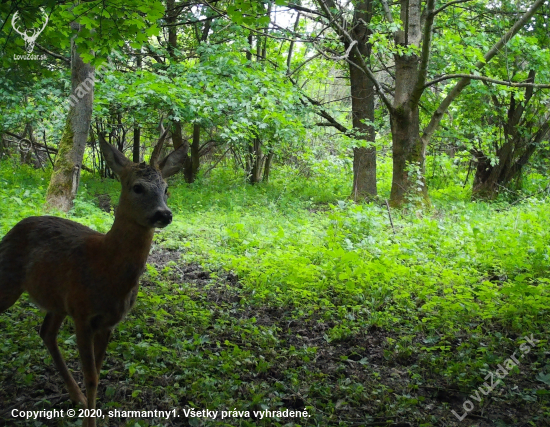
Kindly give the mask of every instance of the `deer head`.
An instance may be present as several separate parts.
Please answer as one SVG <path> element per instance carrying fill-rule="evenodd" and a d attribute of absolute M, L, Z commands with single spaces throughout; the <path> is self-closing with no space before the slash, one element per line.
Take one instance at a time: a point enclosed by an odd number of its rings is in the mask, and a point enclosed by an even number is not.
<path fill-rule="evenodd" d="M 12 26 L 16 32 L 22 36 L 25 42 L 25 48 L 28 53 L 32 53 L 36 40 L 46 26 L 49 20 L 48 16 L 41 7 L 41 11 L 45 18 L 45 20 L 41 28 L 35 28 L 22 30 L 17 27 L 18 21 L 21 21 L 18 10 L 13 16 L 12 19 Z"/>
<path fill-rule="evenodd" d="M 166 204 L 168 194 L 167 185 L 164 179 L 170 175 L 168 168 L 159 169 L 158 165 L 152 161 L 150 165 L 143 163 L 137 164 L 130 161 L 121 152 L 106 141 L 104 133 L 99 133 L 100 146 L 109 167 L 121 179 L 122 189 L 117 214 L 146 228 L 164 228 L 172 222 L 172 213 Z"/>

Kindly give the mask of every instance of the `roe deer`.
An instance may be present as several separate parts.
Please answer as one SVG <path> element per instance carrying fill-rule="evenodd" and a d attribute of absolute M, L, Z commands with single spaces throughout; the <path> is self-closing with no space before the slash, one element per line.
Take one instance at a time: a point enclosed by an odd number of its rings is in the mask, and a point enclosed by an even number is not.
<path fill-rule="evenodd" d="M 156 165 L 136 164 L 131 162 L 118 150 L 106 142 L 103 135 L 99 135 L 100 145 L 108 166 L 120 177 L 122 190 L 113 225 L 108 234 L 102 234 L 82 225 L 66 219 L 48 216 L 26 218 L 13 227 L 0 242 L 0 314 L 12 306 L 24 291 L 47 313 L 40 329 L 40 334 L 67 386 L 71 400 L 93 411 L 96 406 L 96 393 L 100 371 L 113 326 L 120 322 L 135 302 L 138 291 L 138 280 L 144 270 L 155 228 L 168 226 L 172 220 L 172 214 L 167 205 L 167 185 L 163 178 L 174 173 L 174 168 L 166 158 L 161 172 Z M 57 344 L 58 331 L 67 315 L 73 318 L 86 391 L 85 397 L 66 366 Z M 84 419 L 84 425 L 91 427 L 96 425 L 95 418 Z"/>

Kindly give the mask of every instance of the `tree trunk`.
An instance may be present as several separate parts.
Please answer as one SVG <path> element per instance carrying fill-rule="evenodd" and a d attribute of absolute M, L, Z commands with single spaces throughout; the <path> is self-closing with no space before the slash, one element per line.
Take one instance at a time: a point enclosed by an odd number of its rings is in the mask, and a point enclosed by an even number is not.
<path fill-rule="evenodd" d="M 71 77 L 73 94 L 70 98 L 70 107 L 58 150 L 53 171 L 47 193 L 46 202 L 49 207 L 58 209 L 66 212 L 71 209 L 79 186 L 80 172 L 86 143 L 91 122 L 94 90 L 94 67 L 90 64 L 86 64 L 78 54 L 73 38 L 71 45 Z"/>
<path fill-rule="evenodd" d="M 184 145 L 184 153 L 181 158 L 183 163 L 183 172 L 184 178 L 187 183 L 193 183 L 196 179 L 200 165 L 200 157 L 199 153 L 200 145 L 200 137 L 201 129 L 199 124 L 193 124 L 193 139 L 191 145 L 183 139 L 182 132 L 182 126 L 181 122 L 175 122 L 172 137 L 174 144 L 174 149 L 177 150 L 180 146 Z M 177 62 L 175 51 L 177 47 L 177 26 L 170 26 L 168 32 L 168 49 L 171 59 L 175 62 Z M 167 0 L 167 16 L 166 18 L 168 23 L 175 23 L 179 14 L 174 0 Z M 212 22 L 208 19 L 204 24 L 201 34 L 197 34 L 197 39 L 198 45 L 207 41 Z"/>
<path fill-rule="evenodd" d="M 425 149 L 420 139 L 419 132 L 419 114 L 418 107 L 411 110 L 407 105 L 390 115 L 392 135 L 393 151 L 393 171 L 390 204 L 397 207 L 408 201 L 416 203 L 419 202 L 418 197 L 427 200 L 427 189 L 424 178 L 425 170 Z"/>
<path fill-rule="evenodd" d="M 249 164 L 250 168 L 248 172 L 248 179 L 249 183 L 254 184 L 261 182 L 262 173 L 262 169 L 264 157 L 262 154 L 261 143 L 260 139 L 256 137 L 249 143 L 248 147 L 249 151 L 247 164 Z"/>
<path fill-rule="evenodd" d="M 425 147 L 422 142 L 419 129 L 420 125 L 418 100 L 414 100 L 413 96 L 418 96 L 416 92 L 419 79 L 419 71 L 420 57 L 414 54 L 406 55 L 394 55 L 395 63 L 395 93 L 392 110 L 390 112 L 390 120 L 392 135 L 393 165 L 393 173 L 390 200 L 391 205 L 397 207 L 408 201 L 416 203 L 428 200 L 427 190 L 424 177 L 425 167 Z M 406 46 L 414 45 L 420 46 L 422 40 L 420 4 L 420 0 L 402 0 L 401 13 L 401 19 L 406 25 L 404 31 L 398 31 L 395 36 L 396 44 Z"/>
<path fill-rule="evenodd" d="M 477 161 L 476 171 L 474 177 L 472 192 L 472 199 L 493 199 L 497 196 L 496 181 L 497 176 L 494 172 L 494 168 L 491 166 L 490 159 L 480 152 L 475 152 L 474 155 Z"/>
<path fill-rule="evenodd" d="M 201 129 L 199 124 L 195 124 L 193 128 L 193 140 L 191 145 L 185 140 L 183 139 L 182 132 L 182 127 L 180 122 L 174 122 L 174 129 L 172 133 L 172 138 L 174 145 L 174 149 L 176 150 L 183 145 L 184 153 L 182 156 L 184 180 L 188 183 L 193 183 L 196 179 L 200 165 L 200 158 L 199 154 L 200 144 L 200 133 Z"/>
<path fill-rule="evenodd" d="M 375 142 L 375 132 L 373 126 L 364 122 L 367 119 L 371 124 L 374 120 L 374 95 L 373 84 L 363 72 L 355 67 L 350 65 L 350 74 L 352 105 L 352 121 L 356 139 L 366 141 L 367 144 Z M 355 147 L 353 151 L 354 156 L 353 161 L 353 188 L 351 197 L 356 201 L 364 199 L 368 197 L 376 196 L 377 192 L 376 173 L 376 147 Z"/>
<path fill-rule="evenodd" d="M 349 67 L 352 105 L 352 124 L 356 139 L 366 141 L 367 145 L 372 145 L 375 141 L 375 131 L 373 126 L 374 118 L 374 84 L 363 71 L 350 63 Z M 351 197 L 356 201 L 377 195 L 376 170 L 376 147 L 355 147 L 353 151 L 353 187 Z M 358 49 L 365 62 L 370 63 L 371 47 L 369 41 L 370 31 L 367 27 L 371 20 L 372 14 L 372 0 L 366 0 L 357 4 L 354 11 L 352 36 L 358 43 Z M 349 59 L 355 64 L 359 63 L 356 50 L 351 50 Z"/>
<path fill-rule="evenodd" d="M 182 126 L 181 122 L 174 122 L 173 126 L 172 135 L 172 139 L 174 147 L 174 150 L 177 150 L 180 146 L 185 145 L 185 147 L 184 147 L 186 151 L 189 149 L 189 145 L 187 141 L 183 139 Z"/>

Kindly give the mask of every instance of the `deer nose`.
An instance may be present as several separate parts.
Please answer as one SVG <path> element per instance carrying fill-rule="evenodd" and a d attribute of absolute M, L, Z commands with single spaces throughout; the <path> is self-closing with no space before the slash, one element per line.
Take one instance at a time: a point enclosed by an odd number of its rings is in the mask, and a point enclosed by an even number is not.
<path fill-rule="evenodd" d="M 158 227 L 164 227 L 168 225 L 172 222 L 172 212 L 169 210 L 158 210 L 154 215 L 152 219 L 153 224 Z"/>

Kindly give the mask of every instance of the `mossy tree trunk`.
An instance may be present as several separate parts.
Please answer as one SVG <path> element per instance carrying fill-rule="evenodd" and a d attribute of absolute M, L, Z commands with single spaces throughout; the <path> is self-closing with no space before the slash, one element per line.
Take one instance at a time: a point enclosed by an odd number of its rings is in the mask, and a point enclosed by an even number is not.
<path fill-rule="evenodd" d="M 415 53 L 399 54 L 394 54 L 395 66 L 395 87 L 393 107 L 390 111 L 390 118 L 392 138 L 393 170 L 390 204 L 395 207 L 401 206 L 408 201 L 416 203 L 429 202 L 426 184 L 424 176 L 425 166 L 425 146 L 420 136 L 419 100 L 422 95 L 429 55 L 429 51 L 423 50 L 422 57 Z M 396 44 L 405 47 L 412 46 L 421 47 L 423 42 L 428 44 L 431 36 L 431 26 L 427 25 L 423 30 L 421 7 L 421 0 L 401 0 L 401 19 L 408 24 L 404 31 L 398 31 L 394 36 Z M 428 9 L 433 9 L 433 2 L 429 3 Z"/>
<path fill-rule="evenodd" d="M 262 178 L 263 163 L 265 159 L 262 150 L 262 145 L 259 137 L 255 137 L 248 145 L 248 149 L 247 164 L 249 165 L 247 169 L 249 183 L 254 184 L 261 182 Z"/>
<path fill-rule="evenodd" d="M 49 207 L 65 211 L 71 209 L 78 189 L 83 157 L 91 122 L 94 90 L 94 66 L 84 63 L 77 51 L 73 38 L 71 49 L 71 68 L 72 94 L 69 100 L 70 106 L 65 126 L 58 149 L 53 171 L 47 193 L 46 202 Z"/>

